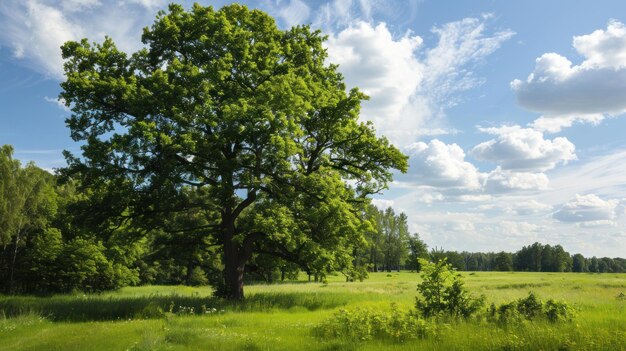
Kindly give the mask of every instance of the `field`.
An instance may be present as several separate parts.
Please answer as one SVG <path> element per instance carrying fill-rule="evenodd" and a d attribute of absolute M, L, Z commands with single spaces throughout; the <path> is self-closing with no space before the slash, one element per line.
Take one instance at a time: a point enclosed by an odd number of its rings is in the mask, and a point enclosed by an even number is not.
<path fill-rule="evenodd" d="M 626 350 L 626 300 L 619 294 L 626 294 L 626 274 L 524 273 L 504 273 L 486 272 L 464 273 L 466 285 L 474 295 L 484 294 L 489 302 L 498 303 L 524 297 L 532 290 L 542 299 L 551 298 L 564 301 L 575 307 L 576 315 L 574 321 L 553 324 L 546 321 L 526 322 L 512 326 L 500 326 L 483 321 L 439 323 L 437 336 L 399 342 L 388 340 L 357 340 L 325 338 L 315 333 L 316 327 L 339 309 L 366 308 L 388 310 L 393 302 L 402 309 L 412 309 L 419 278 L 417 274 L 408 272 L 371 274 L 365 282 L 347 283 L 340 277 L 329 277 L 328 284 L 299 282 L 270 285 L 250 285 L 246 287 L 247 301 L 238 305 L 212 298 L 210 288 L 156 286 L 125 288 L 118 291 L 99 295 L 62 295 L 45 298 L 0 296 L 0 350 L 382 350 Z"/>

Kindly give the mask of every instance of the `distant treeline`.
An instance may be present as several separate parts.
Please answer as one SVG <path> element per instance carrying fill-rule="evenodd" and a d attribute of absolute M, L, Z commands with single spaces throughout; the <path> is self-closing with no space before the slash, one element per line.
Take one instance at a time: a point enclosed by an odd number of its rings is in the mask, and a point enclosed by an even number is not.
<path fill-rule="evenodd" d="M 436 262 L 445 258 L 455 269 L 463 271 L 520 271 L 543 272 L 574 272 L 619 273 L 626 272 L 626 259 L 622 258 L 596 257 L 586 258 L 581 253 L 572 254 L 568 252 L 560 245 L 552 245 L 537 243 L 525 247 L 514 253 L 502 252 L 495 253 L 445 251 L 439 248 L 434 248 L 429 251 L 427 244 L 416 234 L 409 234 L 407 217 L 404 213 L 396 214 L 391 206 L 383 211 L 371 205 L 366 215 L 374 228 L 364 234 L 367 242 L 366 249 L 355 252 L 355 267 L 364 266 L 369 271 L 388 271 L 406 269 L 419 271 L 420 267 L 418 259 L 422 258 Z"/>
<path fill-rule="evenodd" d="M 534 244 L 526 246 L 514 253 L 505 252 L 493 253 L 445 251 L 434 249 L 429 254 L 429 258 L 434 261 L 445 258 L 455 269 L 463 271 L 518 271 L 541 272 L 582 272 L 605 273 L 626 273 L 626 259 L 622 258 L 596 257 L 586 258 L 581 253 L 571 254 L 564 250 L 561 245 L 545 245 L 535 242 Z M 410 264 L 407 268 L 413 268 Z"/>

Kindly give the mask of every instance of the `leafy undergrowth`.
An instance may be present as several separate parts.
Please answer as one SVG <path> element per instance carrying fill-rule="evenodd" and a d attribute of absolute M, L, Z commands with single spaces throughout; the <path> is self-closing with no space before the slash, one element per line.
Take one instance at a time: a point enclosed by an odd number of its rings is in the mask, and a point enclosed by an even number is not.
<path fill-rule="evenodd" d="M 348 309 L 341 309 L 316 327 L 314 334 L 320 337 L 361 341 L 376 339 L 403 342 L 410 339 L 421 339 L 438 336 L 436 331 L 450 324 L 487 322 L 500 326 L 508 326 L 526 321 L 547 321 L 551 323 L 571 322 L 573 318 L 573 308 L 566 303 L 551 299 L 544 302 L 531 292 L 526 298 L 522 298 L 496 306 L 493 302 L 487 310 L 482 309 L 485 297 L 473 297 L 465 286 L 464 279 L 444 260 L 434 263 L 420 260 L 422 281 L 417 285 L 418 295 L 415 302 L 415 309 L 401 312 L 396 305 L 392 303 L 390 311 L 384 311 L 360 308 Z"/>
<path fill-rule="evenodd" d="M 501 325 L 508 324 L 517 324 L 523 320 L 531 321 L 538 320 L 546 320 L 553 323 L 562 322 L 571 322 L 574 317 L 574 312 L 572 307 L 565 302 L 550 299 L 545 302 L 538 298 L 534 293 L 530 292 L 528 296 L 508 303 L 504 303 L 497 306 L 492 303 L 487 312 L 487 320 Z"/>
<path fill-rule="evenodd" d="M 365 308 L 345 309 L 341 309 L 315 328 L 314 332 L 318 337 L 357 340 L 361 341 L 375 339 L 384 339 L 396 341 L 403 341 L 411 339 L 418 339 L 436 335 L 437 329 L 437 325 L 426 321 L 410 312 L 403 312 L 393 303 L 389 312 Z"/>

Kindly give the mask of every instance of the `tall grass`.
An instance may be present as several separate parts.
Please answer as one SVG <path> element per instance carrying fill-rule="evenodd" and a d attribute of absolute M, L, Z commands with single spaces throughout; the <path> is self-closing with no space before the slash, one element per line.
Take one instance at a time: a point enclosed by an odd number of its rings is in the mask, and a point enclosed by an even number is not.
<path fill-rule="evenodd" d="M 198 315 L 215 313 L 259 311 L 267 312 L 279 310 L 302 309 L 308 311 L 313 311 L 338 307 L 348 303 L 348 297 L 329 293 L 309 292 L 259 292 L 251 295 L 242 302 L 236 302 L 208 296 L 185 296 L 174 293 L 167 295 L 156 294 L 144 296 L 130 296 L 122 297 L 93 295 L 89 296 L 55 296 L 46 298 L 38 297 L 0 297 L 0 310 L 6 317 L 13 317 L 32 314 L 44 317 L 51 321 L 69 321 L 74 322 L 107 321 L 154 318 L 164 317 L 167 312 L 175 314 L 193 314 Z"/>

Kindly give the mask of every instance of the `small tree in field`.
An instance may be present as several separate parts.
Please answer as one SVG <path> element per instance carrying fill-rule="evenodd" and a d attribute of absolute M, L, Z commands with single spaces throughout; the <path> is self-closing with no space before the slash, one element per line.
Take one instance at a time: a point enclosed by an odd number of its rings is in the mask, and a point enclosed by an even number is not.
<path fill-rule="evenodd" d="M 467 318 L 477 312 L 484 303 L 484 297 L 477 298 L 473 298 L 466 289 L 461 275 L 456 272 L 449 263 L 444 259 L 434 263 L 421 259 L 419 260 L 422 270 L 421 276 L 423 280 L 418 286 L 417 289 L 420 294 L 416 299 L 416 308 L 420 314 L 426 317 L 430 317 L 442 314 L 451 316 Z"/>

